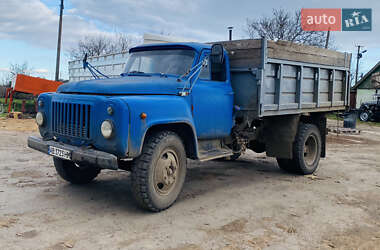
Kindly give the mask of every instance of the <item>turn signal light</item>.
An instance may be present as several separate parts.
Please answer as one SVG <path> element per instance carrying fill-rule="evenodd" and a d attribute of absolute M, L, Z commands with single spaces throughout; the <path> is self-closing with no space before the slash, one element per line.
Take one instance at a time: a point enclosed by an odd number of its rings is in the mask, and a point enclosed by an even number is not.
<path fill-rule="evenodd" d="M 140 114 L 140 118 L 142 119 L 146 119 L 147 118 L 147 114 L 143 112 L 143 113 Z"/>

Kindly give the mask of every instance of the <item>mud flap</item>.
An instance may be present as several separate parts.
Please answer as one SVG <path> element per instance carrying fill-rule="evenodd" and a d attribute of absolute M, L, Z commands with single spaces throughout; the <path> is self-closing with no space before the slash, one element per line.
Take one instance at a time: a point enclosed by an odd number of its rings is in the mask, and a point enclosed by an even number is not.
<path fill-rule="evenodd" d="M 270 157 L 275 157 L 285 159 L 291 159 L 293 156 L 293 143 L 297 132 L 298 126 L 300 119 L 300 115 L 288 115 L 284 116 L 268 117 L 264 119 L 264 137 L 266 148 L 266 155 Z"/>

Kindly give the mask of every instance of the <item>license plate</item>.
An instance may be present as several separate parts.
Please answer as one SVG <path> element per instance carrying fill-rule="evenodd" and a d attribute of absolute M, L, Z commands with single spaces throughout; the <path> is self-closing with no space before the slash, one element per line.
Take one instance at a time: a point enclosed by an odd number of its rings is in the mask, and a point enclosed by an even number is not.
<path fill-rule="evenodd" d="M 71 160 L 71 151 L 63 149 L 58 148 L 53 146 L 49 146 L 48 154 L 54 156 L 64 159 L 69 160 Z"/>

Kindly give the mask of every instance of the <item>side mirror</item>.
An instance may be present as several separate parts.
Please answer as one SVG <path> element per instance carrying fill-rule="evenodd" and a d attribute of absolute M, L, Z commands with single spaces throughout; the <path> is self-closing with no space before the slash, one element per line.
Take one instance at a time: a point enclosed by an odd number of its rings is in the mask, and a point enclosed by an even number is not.
<path fill-rule="evenodd" d="M 213 44 L 211 50 L 210 58 L 211 62 L 211 63 L 216 64 L 223 64 L 224 60 L 224 50 L 222 45 L 220 44 Z"/>
<path fill-rule="evenodd" d="M 87 53 L 86 53 L 83 59 L 83 69 L 86 69 L 88 65 L 87 58 Z"/>

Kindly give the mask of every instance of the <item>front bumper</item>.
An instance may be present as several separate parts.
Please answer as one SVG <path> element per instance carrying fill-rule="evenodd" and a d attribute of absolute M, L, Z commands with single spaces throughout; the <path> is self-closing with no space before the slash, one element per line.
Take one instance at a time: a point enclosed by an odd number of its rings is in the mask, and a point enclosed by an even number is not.
<path fill-rule="evenodd" d="M 109 169 L 118 170 L 118 160 L 116 156 L 112 154 L 92 149 L 88 148 L 84 148 L 58 142 L 51 140 L 44 141 L 43 139 L 35 136 L 29 136 L 28 139 L 28 145 L 29 147 L 44 153 L 48 154 L 49 146 L 53 146 L 59 148 L 71 151 L 71 157 L 72 161 L 79 163 L 86 163 L 97 166 L 104 169 Z"/>

